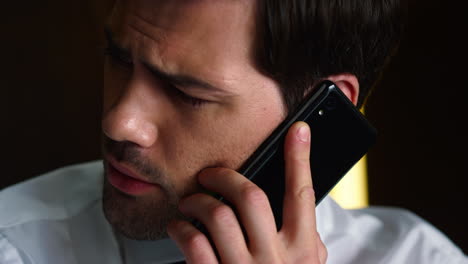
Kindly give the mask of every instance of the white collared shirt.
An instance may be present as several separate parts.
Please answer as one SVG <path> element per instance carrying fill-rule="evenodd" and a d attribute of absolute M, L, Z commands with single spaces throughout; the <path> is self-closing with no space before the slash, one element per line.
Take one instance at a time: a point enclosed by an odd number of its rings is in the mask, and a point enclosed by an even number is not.
<path fill-rule="evenodd" d="M 96 161 L 62 168 L 5 189 L 0 192 L 0 264 L 126 264 L 172 263 L 183 259 L 183 255 L 170 239 L 155 241 L 134 241 L 115 234 L 102 213 L 101 195 L 103 178 L 103 169 L 102 162 Z M 443 234 L 431 225 L 414 214 L 400 209 L 379 207 L 374 207 L 358 210 L 343 210 L 332 199 L 327 197 L 320 204 L 317 209 L 317 223 L 318 231 L 328 250 L 328 264 L 369 263 L 375 264 L 430 263 L 451 264 L 468 264 L 468 257 Z"/>

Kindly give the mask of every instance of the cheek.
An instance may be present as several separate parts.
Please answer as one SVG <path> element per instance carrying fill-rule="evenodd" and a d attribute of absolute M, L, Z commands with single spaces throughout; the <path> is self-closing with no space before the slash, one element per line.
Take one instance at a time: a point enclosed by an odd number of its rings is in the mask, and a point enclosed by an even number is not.
<path fill-rule="evenodd" d="M 234 169 L 238 169 L 242 164 L 278 125 L 282 120 L 281 112 L 269 111 L 268 108 L 263 107 L 260 109 L 252 109 L 252 111 L 238 112 L 229 116 L 231 118 L 218 119 L 210 129 L 205 131 L 198 137 L 192 138 L 193 142 L 199 143 L 193 153 L 198 153 L 194 156 L 202 162 L 204 166 L 220 166 Z"/>
<path fill-rule="evenodd" d="M 224 141 L 225 145 L 225 150 L 230 150 L 224 154 L 227 156 L 226 163 L 232 168 L 239 168 L 242 164 L 260 145 L 284 119 L 285 113 L 282 106 L 282 102 L 273 96 L 270 100 L 263 98 L 263 102 L 271 102 L 271 104 L 255 104 L 255 102 L 262 102 L 262 99 L 254 100 L 250 106 L 244 107 L 242 112 L 238 114 L 238 118 L 236 122 L 232 122 L 227 125 L 228 128 L 225 132 L 225 137 Z"/>
<path fill-rule="evenodd" d="M 226 147 L 224 148 L 232 151 L 225 153 L 227 158 L 225 162 L 229 167 L 238 169 L 242 164 L 261 144 L 271 133 L 277 126 L 281 122 L 275 119 L 271 119 L 268 117 L 264 119 L 256 119 L 256 122 L 250 123 L 250 125 L 246 125 L 242 130 L 237 131 L 237 133 L 232 133 L 230 142 L 226 142 Z"/>
<path fill-rule="evenodd" d="M 259 104 L 260 100 L 252 97 L 250 102 L 244 101 L 232 107 L 216 107 L 210 111 L 203 111 L 203 115 L 197 116 L 186 114 L 182 116 L 176 116 L 169 121 L 164 128 L 161 127 L 159 140 L 161 145 L 155 151 L 154 155 L 161 155 L 156 160 L 162 161 L 167 169 L 171 171 L 179 188 L 189 189 L 196 185 L 196 174 L 204 168 L 221 166 L 237 170 L 242 164 L 278 125 L 283 119 L 283 109 L 276 99 L 272 97 L 262 101 L 269 103 Z"/>

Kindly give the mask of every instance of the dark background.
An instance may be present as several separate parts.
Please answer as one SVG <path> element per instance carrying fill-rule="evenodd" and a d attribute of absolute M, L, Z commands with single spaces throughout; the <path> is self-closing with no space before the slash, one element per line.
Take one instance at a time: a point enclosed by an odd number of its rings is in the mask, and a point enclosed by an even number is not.
<path fill-rule="evenodd" d="M 456 7 L 434 1 L 419 0 L 409 3 L 408 28 L 400 49 L 377 88 L 369 99 L 366 111 L 368 118 L 379 130 L 378 143 L 368 152 L 370 199 L 371 205 L 399 206 L 410 210 L 431 222 L 468 253 L 467 178 L 466 102 L 466 72 L 465 45 L 459 41 L 467 32 L 466 15 L 455 15 Z M 0 183 L 1 188 L 61 166 L 99 158 L 100 110 L 102 79 L 103 40 L 102 27 L 105 3 L 91 1 L 49 1 L 30 1 L 26 8 L 24 1 L 11 4 L 2 10 L 0 72 L 1 97 L 0 112 L 2 149 L 0 158 L 2 171 Z"/>

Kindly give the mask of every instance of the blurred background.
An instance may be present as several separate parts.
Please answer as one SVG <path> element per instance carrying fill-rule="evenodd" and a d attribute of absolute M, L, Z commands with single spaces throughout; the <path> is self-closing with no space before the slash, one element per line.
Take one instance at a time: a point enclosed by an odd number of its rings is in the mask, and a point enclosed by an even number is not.
<path fill-rule="evenodd" d="M 430 222 L 443 232 L 468 254 L 468 193 L 468 168 L 466 116 L 468 103 L 466 79 L 466 45 L 460 41 L 467 32 L 465 15 L 455 15 L 456 7 L 431 0 L 414 0 L 409 3 L 409 15 L 408 28 L 400 49 L 378 86 L 369 99 L 366 108 L 367 117 L 379 131 L 378 142 L 367 154 L 369 199 L 370 205 L 396 206 L 408 209 Z M 100 111 L 104 43 L 102 25 L 107 3 L 100 1 L 46 1 L 15 2 L 11 0 L 2 11 L 1 36 L 0 111 L 2 150 L 0 160 L 3 173 L 0 179 L 0 189 L 62 166 L 100 158 Z"/>

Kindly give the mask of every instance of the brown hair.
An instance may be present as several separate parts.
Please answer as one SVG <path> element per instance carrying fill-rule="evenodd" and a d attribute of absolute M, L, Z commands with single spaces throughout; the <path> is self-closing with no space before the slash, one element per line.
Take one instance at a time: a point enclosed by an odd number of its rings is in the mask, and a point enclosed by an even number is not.
<path fill-rule="evenodd" d="M 406 10 L 405 6 L 398 0 L 259 0 L 259 17 L 256 55 L 259 68 L 266 74 L 278 82 L 282 90 L 284 101 L 290 112 L 302 99 L 306 90 L 327 76 L 342 73 L 350 73 L 356 75 L 360 84 L 360 94 L 358 100 L 358 108 L 362 105 L 372 87 L 376 82 L 390 56 L 397 48 L 402 31 Z"/>

